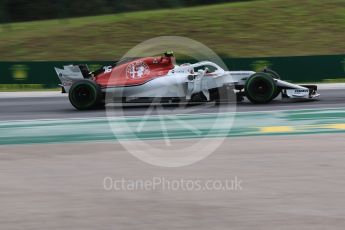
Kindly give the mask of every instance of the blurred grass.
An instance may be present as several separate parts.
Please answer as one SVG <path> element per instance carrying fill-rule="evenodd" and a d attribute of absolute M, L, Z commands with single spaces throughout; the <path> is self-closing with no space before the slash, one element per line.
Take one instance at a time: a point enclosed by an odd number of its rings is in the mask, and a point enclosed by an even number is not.
<path fill-rule="evenodd" d="M 25 91 L 29 91 L 27 92 L 34 91 L 61 91 L 61 88 L 53 87 L 47 87 L 46 85 L 40 84 L 0 84 L 0 92 L 8 92 Z"/>
<path fill-rule="evenodd" d="M 324 83 L 345 83 L 345 77 L 343 78 L 333 78 L 325 79 L 321 82 Z"/>
<path fill-rule="evenodd" d="M 10 24 L 0 26 L 0 60 L 14 61 L 19 60 L 114 60 L 122 56 L 126 51 L 144 40 L 159 36 L 169 35 L 184 36 L 200 41 L 221 55 L 239 57 L 276 56 L 327 54 L 342 54 L 345 50 L 345 0 L 339 0 L 277 0 L 260 0 L 256 1 L 177 9 L 171 10 L 160 10 L 60 20 L 53 20 Z"/>

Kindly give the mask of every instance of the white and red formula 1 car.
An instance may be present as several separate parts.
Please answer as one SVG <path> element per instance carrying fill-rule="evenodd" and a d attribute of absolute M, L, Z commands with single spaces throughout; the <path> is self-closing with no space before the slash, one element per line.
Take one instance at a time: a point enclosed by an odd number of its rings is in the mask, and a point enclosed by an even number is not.
<path fill-rule="evenodd" d="M 223 92 L 227 90 L 236 95 L 237 100 L 242 100 L 245 96 L 253 103 L 261 104 L 270 102 L 281 93 L 283 98 L 308 99 L 314 99 L 320 97 L 317 93 L 317 87 L 312 85 L 298 85 L 289 83 L 281 80 L 278 74 L 271 70 L 266 69 L 261 72 L 245 71 L 226 71 L 216 64 L 208 61 L 204 61 L 193 64 L 188 64 L 176 65 L 174 56 L 172 52 L 166 52 L 162 57 L 152 57 L 136 58 L 119 61 L 113 65 L 104 67 L 94 72 L 90 72 L 87 65 L 72 65 L 66 66 L 62 69 L 56 68 L 55 69 L 61 82 L 63 92 L 69 93 L 69 99 L 72 105 L 77 109 L 82 110 L 94 108 L 105 103 L 105 94 L 109 93 L 114 101 L 122 102 L 145 101 L 157 101 L 158 98 L 160 102 L 182 101 L 186 102 L 219 100 L 219 91 Z"/>

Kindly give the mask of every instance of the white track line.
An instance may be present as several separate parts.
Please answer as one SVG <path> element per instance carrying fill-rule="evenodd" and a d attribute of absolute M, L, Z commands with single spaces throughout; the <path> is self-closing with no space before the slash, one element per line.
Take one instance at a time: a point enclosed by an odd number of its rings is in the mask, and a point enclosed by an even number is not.
<path fill-rule="evenodd" d="M 345 83 L 324 83 L 320 84 L 318 84 L 317 83 L 318 89 L 323 90 L 341 89 L 345 89 Z"/>
<path fill-rule="evenodd" d="M 68 95 L 66 94 L 62 94 L 61 91 L 47 91 L 49 92 L 43 91 L 36 91 L 34 92 L 0 92 L 0 98 L 29 98 L 33 97 L 37 98 L 46 97 L 65 97 Z"/>

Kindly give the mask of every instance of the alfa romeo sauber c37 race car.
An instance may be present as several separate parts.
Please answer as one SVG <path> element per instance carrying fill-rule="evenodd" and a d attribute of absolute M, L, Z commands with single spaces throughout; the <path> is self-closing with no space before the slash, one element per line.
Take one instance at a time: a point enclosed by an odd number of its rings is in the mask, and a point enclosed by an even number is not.
<path fill-rule="evenodd" d="M 281 94 L 282 98 L 305 99 L 314 99 L 319 97 L 317 90 L 317 86 L 311 85 L 297 85 L 281 80 L 277 73 L 267 68 L 260 72 L 246 71 L 226 71 L 216 64 L 209 61 L 204 61 L 192 64 L 187 63 L 179 65 L 175 64 L 175 58 L 171 52 L 168 52 L 163 55 L 158 57 L 150 57 L 125 59 L 90 73 L 87 65 L 72 65 L 64 66 L 63 69 L 55 68 L 57 74 L 60 80 L 63 93 L 68 93 L 71 104 L 76 108 L 80 110 L 91 109 L 104 105 L 106 97 L 110 94 L 113 102 L 129 103 L 137 101 L 182 102 L 204 102 L 221 100 L 219 92 L 229 91 L 230 94 L 236 95 L 237 101 L 242 101 L 245 97 L 251 102 L 257 104 L 262 104 L 270 102 Z"/>

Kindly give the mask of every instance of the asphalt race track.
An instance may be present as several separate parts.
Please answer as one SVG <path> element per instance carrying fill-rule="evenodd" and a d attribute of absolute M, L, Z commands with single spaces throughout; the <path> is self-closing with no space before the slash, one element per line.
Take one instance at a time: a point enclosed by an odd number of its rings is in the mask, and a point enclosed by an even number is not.
<path fill-rule="evenodd" d="M 145 163 L 128 154 L 121 145 L 114 143 L 55 144 L 43 145 L 0 146 L 0 201 L 1 205 L 0 224 L 2 229 L 12 230 L 27 229 L 81 229 L 85 230 L 104 229 L 156 230 L 197 229 L 237 230 L 248 229 L 268 230 L 285 229 L 308 229 L 313 230 L 336 229 L 343 230 L 345 223 L 345 172 L 344 135 L 305 135 L 307 136 L 244 137 L 227 139 L 219 149 L 206 159 L 188 167 L 176 168 L 155 167 Z M 162 190 L 162 188 L 133 191 L 104 189 L 103 181 L 107 177 L 119 180 L 151 180 L 156 177 L 162 177 L 168 180 L 220 180 L 237 178 L 242 181 L 241 189 L 225 191 Z M 182 148 L 192 141 L 177 140 L 172 143 L 178 148 Z M 161 141 L 153 141 L 152 145 L 161 145 Z M 205 139 L 204 146 L 209 144 Z"/>
<path fill-rule="evenodd" d="M 50 119 L 73 118 L 79 118 L 102 117 L 106 116 L 105 110 L 83 111 L 78 111 L 71 106 L 68 100 L 68 96 L 55 93 L 54 96 L 45 97 L 34 96 L 36 97 L 17 97 L 13 98 L 9 97 L 0 97 L 0 105 L 1 111 L 0 116 L 0 120 L 14 120 L 37 119 Z M 247 101 L 242 102 L 237 105 L 236 110 L 240 112 L 261 111 L 288 110 L 309 109 L 334 108 L 345 107 L 345 88 L 339 89 L 323 89 L 319 90 L 321 97 L 316 101 L 306 101 L 296 102 L 284 101 L 277 99 L 271 103 L 266 105 L 254 105 Z M 131 116 L 141 116 L 147 111 L 147 107 L 129 107 L 123 109 L 124 115 Z M 188 108 L 184 107 L 180 109 L 173 106 L 169 107 L 159 108 L 155 111 L 161 114 L 188 113 Z M 204 105 L 206 106 L 199 106 L 199 110 L 190 109 L 194 113 L 211 113 L 218 112 L 218 109 L 213 106 Z M 228 105 L 219 105 L 222 106 L 230 106 Z"/>
<path fill-rule="evenodd" d="M 345 88 L 322 89 L 318 92 L 322 95 L 318 101 L 289 102 L 277 100 L 267 105 L 253 105 L 248 102 L 239 103 L 236 109 L 239 113 L 234 122 L 232 135 L 228 133 L 222 122 L 227 116 L 221 117 L 216 130 L 207 131 L 209 123 L 213 122 L 219 107 L 207 105 L 195 108 L 158 107 L 153 113 L 171 115 L 189 112 L 175 120 L 165 120 L 165 133 L 157 129 L 161 120 L 157 118 L 148 119 L 140 131 L 142 135 L 124 135 L 125 143 L 120 141 L 121 135 L 115 139 L 110 129 L 105 110 L 77 111 L 70 104 L 67 97 L 58 93 L 32 93 L 19 95 L 0 93 L 0 225 L 0 229 L 16 230 L 23 229 L 81 229 L 85 230 L 102 229 L 138 229 L 142 230 L 179 229 L 256 229 L 260 230 L 293 229 L 345 229 Z M 149 153 L 155 149 L 162 149 L 160 155 L 169 154 L 161 147 L 166 145 L 184 156 L 192 145 L 196 144 L 205 149 L 214 144 L 220 138 L 222 144 L 206 158 L 189 166 L 170 168 L 150 165 L 130 154 L 129 147 L 140 148 L 139 141 L 145 141 L 149 148 L 143 150 Z M 117 125 L 140 127 L 140 118 L 146 115 L 147 107 L 130 107 L 122 110 L 127 117 L 120 119 Z M 105 178 L 143 183 L 166 179 L 163 188 L 161 183 L 155 187 L 132 187 L 110 188 L 104 185 Z M 221 181 L 225 180 L 240 181 L 240 186 L 232 189 L 204 189 L 198 190 L 195 186 L 196 181 Z M 187 188 L 171 188 L 172 181 L 190 181 L 194 186 Z M 193 126 L 205 128 L 198 134 L 179 131 L 180 126 L 191 127 L 193 132 Z M 174 137 L 167 142 L 163 135 Z"/>

